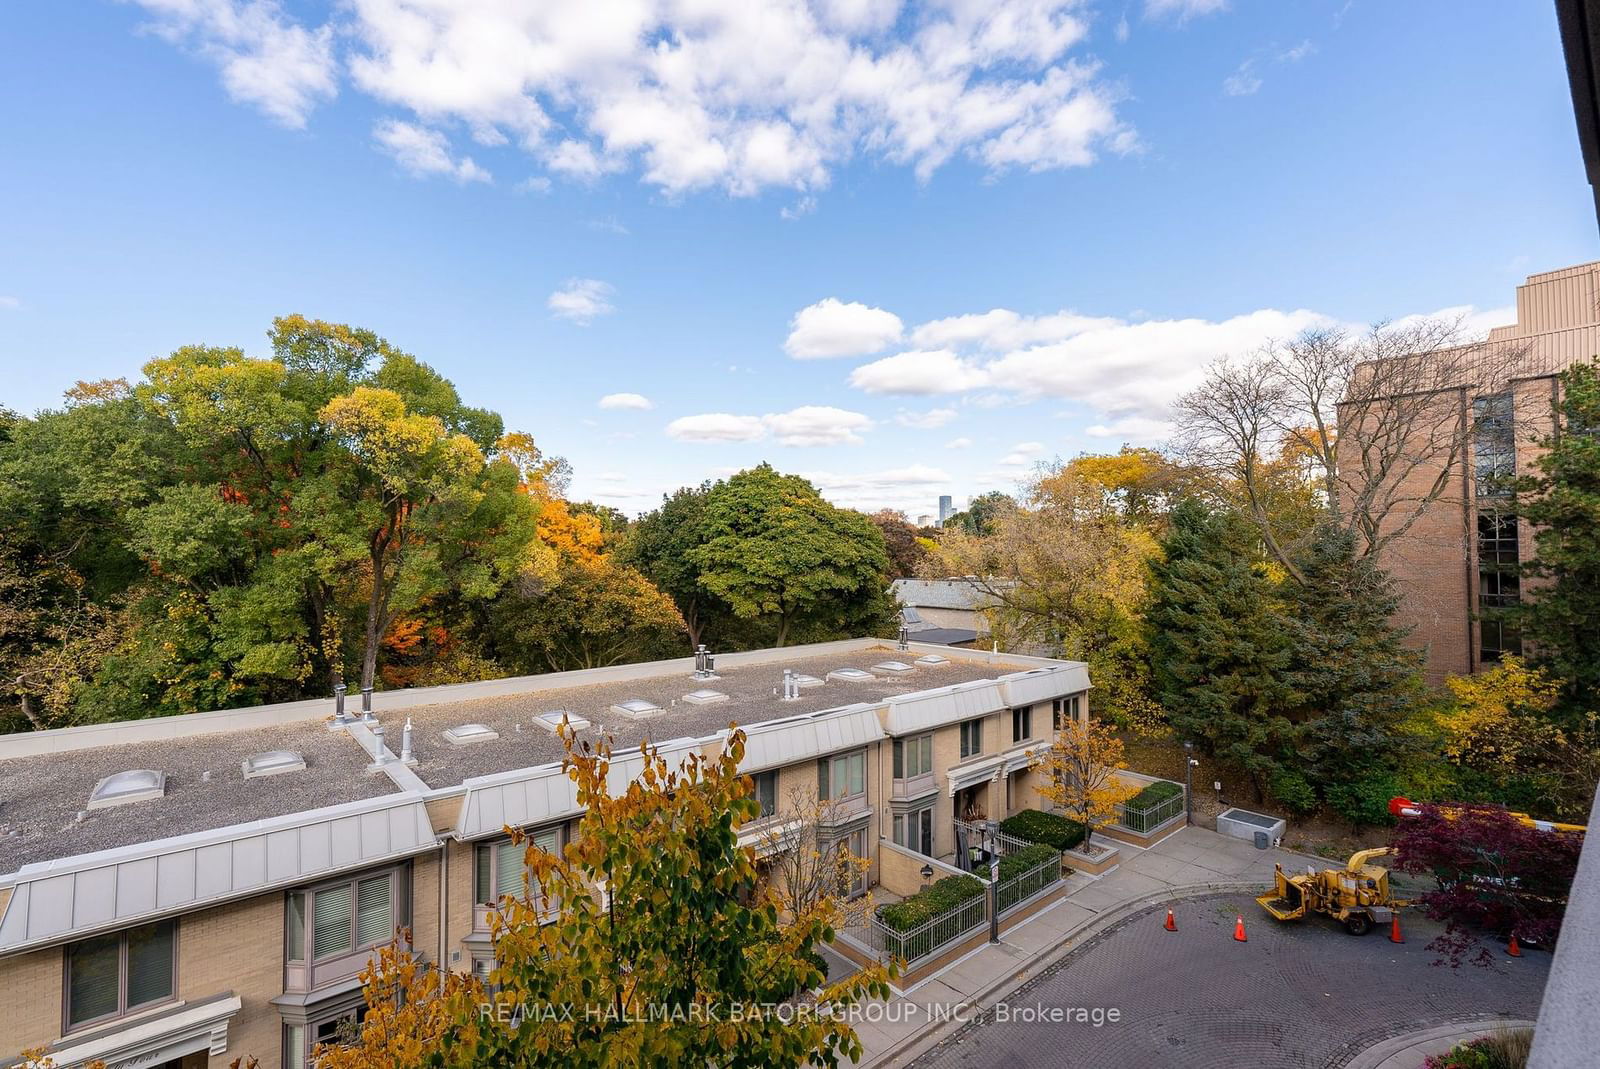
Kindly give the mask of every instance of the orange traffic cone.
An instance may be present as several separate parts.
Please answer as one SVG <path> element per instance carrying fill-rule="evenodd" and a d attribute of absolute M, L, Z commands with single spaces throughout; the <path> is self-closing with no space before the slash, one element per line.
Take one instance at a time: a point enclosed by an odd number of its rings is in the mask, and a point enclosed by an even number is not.
<path fill-rule="evenodd" d="M 1400 944 L 1405 942 L 1401 929 L 1398 913 L 1394 913 L 1392 917 L 1391 932 L 1389 938 L 1392 943 Z"/>
<path fill-rule="evenodd" d="M 1169 907 L 1164 925 L 1165 930 L 1171 932 L 1176 932 L 1177 928 L 1173 910 Z"/>
<path fill-rule="evenodd" d="M 1238 915 L 1235 929 L 1233 937 L 1235 941 L 1243 942 L 1247 941 L 1247 938 L 1243 921 L 1242 915 Z"/>
<path fill-rule="evenodd" d="M 1507 949 L 1508 956 L 1513 957 L 1521 957 L 1522 953 L 1514 934 L 1510 937 Z"/>

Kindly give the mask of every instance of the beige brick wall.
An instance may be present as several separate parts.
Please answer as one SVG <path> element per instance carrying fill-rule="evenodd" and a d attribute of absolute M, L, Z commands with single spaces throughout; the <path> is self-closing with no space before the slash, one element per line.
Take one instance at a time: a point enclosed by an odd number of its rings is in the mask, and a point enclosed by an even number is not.
<path fill-rule="evenodd" d="M 63 1012 L 62 991 L 64 958 L 62 948 L 54 947 L 0 960 L 0 1063 L 25 1049 L 54 1041 L 60 1036 Z"/>
<path fill-rule="evenodd" d="M 228 1052 L 209 1061 L 214 1068 L 227 1066 L 234 1058 L 254 1055 L 264 1069 L 275 1069 L 281 1062 L 281 1019 L 269 1000 L 283 992 L 284 895 L 268 894 L 180 918 L 178 940 L 178 976 L 180 997 L 195 1002 L 231 990 L 241 999 L 242 1008 L 230 1023 Z"/>

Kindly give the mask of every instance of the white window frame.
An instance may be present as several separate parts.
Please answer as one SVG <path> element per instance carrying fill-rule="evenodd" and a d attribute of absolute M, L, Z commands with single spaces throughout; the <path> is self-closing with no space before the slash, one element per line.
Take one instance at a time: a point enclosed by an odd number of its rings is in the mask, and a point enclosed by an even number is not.
<path fill-rule="evenodd" d="M 931 774 L 933 769 L 933 737 L 931 732 L 919 735 L 894 739 L 892 743 L 893 759 L 893 778 L 901 781 Z"/>
<path fill-rule="evenodd" d="M 866 749 L 858 749 L 828 756 L 819 760 L 819 797 L 825 803 L 849 802 L 866 796 Z M 860 790 L 848 790 L 855 773 L 859 775 Z M 845 783 L 846 790 L 841 793 L 834 789 L 839 782 Z M 844 776 L 839 775 L 839 766 L 843 766 Z"/>
<path fill-rule="evenodd" d="M 499 909 L 506 892 L 499 887 L 499 865 L 497 861 L 499 851 L 507 849 L 524 852 L 531 845 L 540 845 L 549 852 L 559 854 L 566 844 L 566 824 L 554 824 L 527 830 L 523 844 L 515 844 L 506 836 L 475 842 L 473 858 L 473 931 L 486 932 L 491 930 L 490 916 Z M 541 918 L 554 919 L 555 903 L 546 898 L 541 887 L 533 897 L 539 907 Z M 488 868 L 490 887 L 481 887 L 482 865 L 479 857 L 487 852 L 490 857 Z M 537 886 L 530 872 L 525 872 L 525 886 Z"/>
<path fill-rule="evenodd" d="M 931 802 L 893 814 L 892 822 L 892 840 L 898 845 L 926 856 L 933 856 L 933 848 L 934 831 L 933 824 L 934 804 Z M 923 849 L 923 834 L 925 829 L 928 849 Z M 916 841 L 911 841 L 914 836 Z"/>
<path fill-rule="evenodd" d="M 347 876 L 288 892 L 285 899 L 284 956 L 286 971 L 285 990 L 308 991 L 356 975 L 377 949 L 395 941 L 406 926 L 409 888 L 401 876 L 408 871 L 404 864 Z M 319 958 L 315 954 L 315 898 L 346 887 L 350 890 L 349 925 L 350 946 Z M 381 879 L 388 880 L 389 934 L 363 942 L 360 936 L 361 906 L 361 886 Z M 297 924 L 300 943 L 298 957 L 295 950 Z M 299 920 L 296 916 L 296 899 L 301 902 Z"/>

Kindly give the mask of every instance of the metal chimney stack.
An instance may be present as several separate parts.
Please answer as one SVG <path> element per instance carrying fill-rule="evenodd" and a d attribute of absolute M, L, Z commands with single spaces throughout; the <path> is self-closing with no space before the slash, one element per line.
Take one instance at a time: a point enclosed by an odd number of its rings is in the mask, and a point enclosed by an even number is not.
<path fill-rule="evenodd" d="M 800 689 L 791 669 L 785 669 L 783 675 L 783 685 L 782 698 L 786 701 L 798 700 Z"/>
<path fill-rule="evenodd" d="M 903 622 L 899 628 L 898 643 L 898 649 L 901 651 L 907 651 L 909 647 L 909 629 Z"/>
<path fill-rule="evenodd" d="M 371 722 L 375 719 L 372 710 L 373 687 L 369 685 L 361 688 L 362 706 L 362 718 L 363 722 Z"/>
<path fill-rule="evenodd" d="M 697 645 L 695 656 L 695 668 L 693 674 L 696 679 L 708 679 L 714 677 L 714 658 L 709 652 L 705 644 Z"/>
<path fill-rule="evenodd" d="M 345 711 L 345 698 L 347 687 L 342 683 L 334 685 L 335 709 L 335 723 L 343 725 L 349 721 Z"/>
<path fill-rule="evenodd" d="M 409 765 L 415 762 L 413 750 L 413 727 L 412 720 L 408 717 L 404 725 L 402 737 L 402 748 L 400 759 L 402 763 Z"/>
<path fill-rule="evenodd" d="M 373 743 L 373 750 L 374 764 L 380 766 L 388 763 L 388 755 L 385 743 L 385 730 L 382 724 L 378 723 L 372 727 Z"/>

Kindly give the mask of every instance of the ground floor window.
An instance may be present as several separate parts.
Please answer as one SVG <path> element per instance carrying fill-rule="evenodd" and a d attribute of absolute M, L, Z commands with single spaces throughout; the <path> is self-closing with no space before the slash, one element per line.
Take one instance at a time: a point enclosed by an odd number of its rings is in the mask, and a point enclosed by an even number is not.
<path fill-rule="evenodd" d="M 863 827 L 841 835 L 834 843 L 840 859 L 839 893 L 844 897 L 852 898 L 864 893 L 866 889 L 866 865 L 860 862 L 867 859 L 867 829 Z"/>
<path fill-rule="evenodd" d="M 314 1064 L 313 1053 L 320 1045 L 351 1045 L 359 1040 L 361 1024 L 368 1010 L 364 1002 L 353 1006 L 303 1024 L 286 1024 L 284 1030 L 283 1069 L 306 1069 Z"/>
<path fill-rule="evenodd" d="M 896 844 L 927 856 L 933 856 L 933 808 L 931 804 L 927 806 L 896 814 L 893 818 L 893 840 Z"/>
<path fill-rule="evenodd" d="M 112 1018 L 175 998 L 176 922 L 167 920 L 73 943 L 66 950 L 66 1013 L 68 1030 Z"/>

